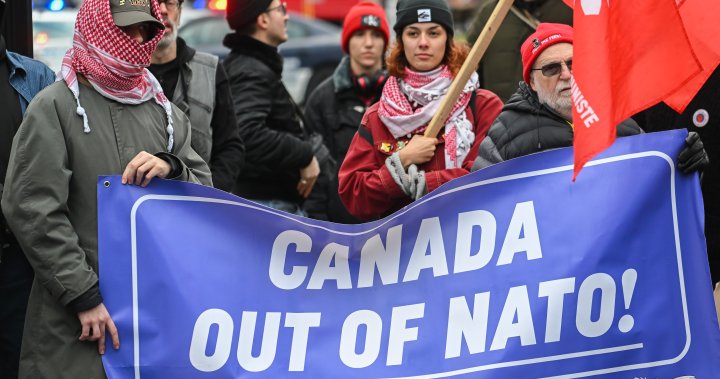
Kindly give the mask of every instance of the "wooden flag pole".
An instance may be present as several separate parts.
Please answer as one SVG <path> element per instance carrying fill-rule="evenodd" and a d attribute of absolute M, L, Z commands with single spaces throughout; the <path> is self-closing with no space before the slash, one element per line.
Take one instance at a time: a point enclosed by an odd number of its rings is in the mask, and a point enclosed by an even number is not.
<path fill-rule="evenodd" d="M 500 0 L 494 10 L 485 26 L 451 85 L 437 112 L 430 122 L 424 133 L 424 137 L 436 137 L 448 116 L 453 106 L 458 99 L 463 89 L 473 72 L 476 70 L 481 59 L 495 35 L 499 27 L 506 16 L 512 5 L 513 0 Z"/>

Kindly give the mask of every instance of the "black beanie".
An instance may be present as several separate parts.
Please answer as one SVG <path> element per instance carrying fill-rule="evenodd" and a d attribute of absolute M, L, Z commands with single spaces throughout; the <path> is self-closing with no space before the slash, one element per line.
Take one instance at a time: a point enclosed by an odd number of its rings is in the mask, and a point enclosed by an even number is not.
<path fill-rule="evenodd" d="M 393 28 L 398 36 L 402 35 L 402 31 L 406 26 L 414 23 L 431 22 L 441 24 L 451 38 L 454 34 L 454 26 L 452 14 L 449 6 L 446 0 L 399 0 L 397 3 L 396 18 L 396 22 Z"/>
<path fill-rule="evenodd" d="M 231 29 L 238 30 L 243 28 L 256 20 L 259 15 L 266 11 L 272 2 L 272 0 L 228 0 L 226 11 L 226 18 Z"/>

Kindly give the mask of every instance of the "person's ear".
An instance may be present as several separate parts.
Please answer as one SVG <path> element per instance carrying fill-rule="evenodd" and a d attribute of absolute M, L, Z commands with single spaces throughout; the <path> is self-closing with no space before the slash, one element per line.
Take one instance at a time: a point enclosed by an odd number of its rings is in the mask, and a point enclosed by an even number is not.
<path fill-rule="evenodd" d="M 256 19 L 256 24 L 258 29 L 261 30 L 267 30 L 269 26 L 269 18 L 266 12 L 264 12 L 259 15 Z"/>

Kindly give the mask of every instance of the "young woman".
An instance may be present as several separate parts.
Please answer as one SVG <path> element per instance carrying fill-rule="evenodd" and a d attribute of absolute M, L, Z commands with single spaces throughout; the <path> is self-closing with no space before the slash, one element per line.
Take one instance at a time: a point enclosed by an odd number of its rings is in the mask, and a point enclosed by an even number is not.
<path fill-rule="evenodd" d="M 503 105 L 497 96 L 488 91 L 478 89 L 477 74 L 471 76 L 437 139 L 424 137 L 423 132 L 438 109 L 454 78 L 467 56 L 468 49 L 453 42 L 453 20 L 448 4 L 443 0 L 399 0 L 397 7 L 395 30 L 397 37 L 387 61 L 389 76 L 380 101 L 367 110 L 339 172 L 339 194 L 348 211 L 356 217 L 366 220 L 375 219 L 388 215 L 451 180 L 468 173 L 477 154 L 479 145 L 491 124 L 499 114 Z"/>

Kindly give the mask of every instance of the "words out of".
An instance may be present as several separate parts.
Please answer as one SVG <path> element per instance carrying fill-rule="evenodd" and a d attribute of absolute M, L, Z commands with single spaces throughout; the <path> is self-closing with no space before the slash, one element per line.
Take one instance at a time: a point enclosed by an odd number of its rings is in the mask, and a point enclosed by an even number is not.
<path fill-rule="evenodd" d="M 637 270 L 630 268 L 623 273 L 619 287 L 611 274 L 595 273 L 583 279 L 572 277 L 541 282 L 537 284 L 511 287 L 505 296 L 495 296 L 488 292 L 480 292 L 472 296 L 451 297 L 449 301 L 447 325 L 422 324 L 427 303 L 420 303 L 393 307 L 389 322 L 376 311 L 368 309 L 356 310 L 347 316 L 342 325 L 330 325 L 331 333 L 339 335 L 338 357 L 345 366 L 356 369 L 365 368 L 377 362 L 381 351 L 387 351 L 382 363 L 387 366 L 402 365 L 405 346 L 418 340 L 420 328 L 446 328 L 444 359 L 453 359 L 461 356 L 506 349 L 510 340 L 518 340 L 521 347 L 561 342 L 562 336 L 579 335 L 588 338 L 603 337 L 615 324 L 622 333 L 628 333 L 634 326 L 634 318 L 629 313 L 616 318 L 616 296 L 620 286 L 625 301 L 625 310 L 629 308 L 637 277 Z M 219 370 L 229 362 L 234 338 L 238 336 L 236 359 L 242 369 L 251 372 L 262 372 L 277 364 L 292 372 L 304 371 L 306 354 L 313 330 L 321 326 L 322 312 L 265 312 L 263 330 L 258 334 L 258 312 L 242 311 L 239 334 L 235 332 L 235 320 L 226 310 L 214 308 L 200 314 L 194 326 L 189 353 L 190 362 L 198 371 L 211 372 Z M 279 341 L 283 335 L 291 340 L 289 362 L 275 362 Z M 503 304 L 499 317 L 492 312 L 491 296 Z M 564 311 L 566 299 L 574 295 L 576 306 L 572 313 Z M 563 321 L 563 314 L 574 313 L 574 327 L 563 331 L 572 324 Z M 261 338 L 259 352 L 252 353 L 256 334 Z M 537 293 L 537 298 L 531 300 L 530 293 Z M 498 320 L 496 325 L 491 325 L 489 320 Z M 545 320 L 545 325 L 538 325 L 538 320 Z M 545 336 L 539 341 L 538 334 Z M 389 333 L 382 332 L 389 327 Z"/>

